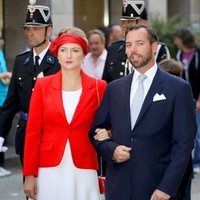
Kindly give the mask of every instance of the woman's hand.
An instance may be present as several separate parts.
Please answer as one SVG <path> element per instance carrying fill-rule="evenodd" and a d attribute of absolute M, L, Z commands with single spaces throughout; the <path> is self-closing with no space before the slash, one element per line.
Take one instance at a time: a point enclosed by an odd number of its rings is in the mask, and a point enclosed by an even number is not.
<path fill-rule="evenodd" d="M 94 137 L 95 140 L 102 141 L 106 139 L 110 139 L 111 137 L 111 131 L 109 130 L 98 128 L 95 130 L 96 134 Z"/>
<path fill-rule="evenodd" d="M 34 176 L 30 175 L 31 176 L 25 176 L 24 191 L 24 192 L 26 195 L 28 197 L 34 200 L 36 200 L 37 191 L 37 187 L 36 178 Z"/>

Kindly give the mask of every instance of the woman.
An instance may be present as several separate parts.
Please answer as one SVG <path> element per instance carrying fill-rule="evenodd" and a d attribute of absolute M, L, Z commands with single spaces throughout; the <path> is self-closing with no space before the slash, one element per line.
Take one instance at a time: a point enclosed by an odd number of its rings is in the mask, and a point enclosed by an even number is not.
<path fill-rule="evenodd" d="M 106 85 L 105 81 L 95 79 L 88 76 L 81 70 L 81 64 L 87 52 L 87 40 L 85 35 L 80 29 L 74 28 L 75 35 L 72 27 L 70 34 L 64 34 L 54 40 L 50 47 L 50 51 L 57 57 L 61 66 L 61 71 L 54 75 L 39 79 L 36 84 L 32 95 L 28 120 L 25 145 L 24 162 L 24 171 L 25 181 L 24 190 L 27 196 L 33 199 L 42 200 L 67 200 L 99 200 L 99 192 L 97 175 L 98 163 L 96 153 L 92 145 L 89 140 L 88 133 L 100 101 L 102 98 Z"/>
<path fill-rule="evenodd" d="M 8 90 L 8 86 L 10 82 L 11 74 L 10 72 L 7 72 L 7 68 L 6 61 L 3 50 L 4 41 L 1 37 L 0 40 L 0 113 L 1 115 L 2 106 L 4 102 L 7 95 Z M 0 177 L 2 177 L 7 176 L 11 174 L 11 171 L 7 170 L 4 168 L 5 158 L 5 153 L 0 151 Z"/>

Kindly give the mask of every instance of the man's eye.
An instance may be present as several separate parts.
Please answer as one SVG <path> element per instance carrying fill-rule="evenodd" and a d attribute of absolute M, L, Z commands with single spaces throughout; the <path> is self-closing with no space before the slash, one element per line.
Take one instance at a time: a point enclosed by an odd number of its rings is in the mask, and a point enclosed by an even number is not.
<path fill-rule="evenodd" d="M 139 46 L 143 45 L 143 42 L 138 42 L 137 45 Z"/>

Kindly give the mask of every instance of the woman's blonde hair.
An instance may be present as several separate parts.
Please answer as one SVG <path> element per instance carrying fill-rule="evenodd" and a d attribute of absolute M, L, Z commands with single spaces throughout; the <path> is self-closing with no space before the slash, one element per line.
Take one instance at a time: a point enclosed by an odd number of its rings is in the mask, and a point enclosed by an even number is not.
<path fill-rule="evenodd" d="M 71 26 L 69 27 L 65 27 L 61 29 L 58 33 L 58 37 L 59 37 L 64 34 L 73 34 L 83 38 L 86 42 L 88 44 L 87 36 L 86 35 L 83 30 L 80 29 L 76 27 Z"/>

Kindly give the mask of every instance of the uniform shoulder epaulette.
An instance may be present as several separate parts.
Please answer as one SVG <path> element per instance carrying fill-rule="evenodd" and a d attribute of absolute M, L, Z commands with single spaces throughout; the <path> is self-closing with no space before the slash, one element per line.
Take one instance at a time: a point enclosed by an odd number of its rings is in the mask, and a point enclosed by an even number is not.
<path fill-rule="evenodd" d="M 114 42 L 110 45 L 115 45 L 120 44 L 126 42 L 123 40 L 119 40 Z"/>
<path fill-rule="evenodd" d="M 165 43 L 161 42 L 158 43 L 162 46 L 166 46 Z"/>
<path fill-rule="evenodd" d="M 120 40 L 115 42 L 114 42 L 107 48 L 109 49 L 118 48 L 116 47 L 122 46 L 124 46 L 122 45 L 126 42 L 124 40 Z"/>
<path fill-rule="evenodd" d="M 17 57 L 20 56 L 30 53 L 31 49 L 28 49 L 18 54 Z"/>

